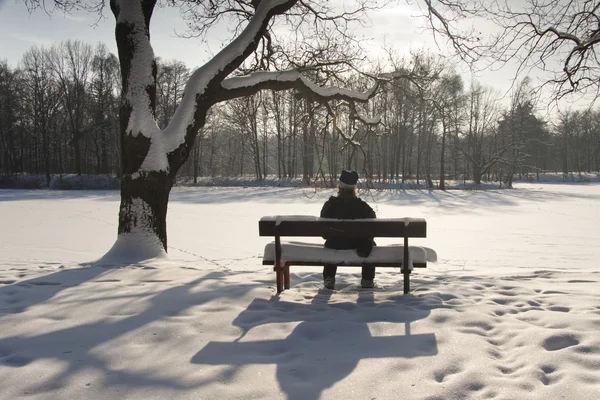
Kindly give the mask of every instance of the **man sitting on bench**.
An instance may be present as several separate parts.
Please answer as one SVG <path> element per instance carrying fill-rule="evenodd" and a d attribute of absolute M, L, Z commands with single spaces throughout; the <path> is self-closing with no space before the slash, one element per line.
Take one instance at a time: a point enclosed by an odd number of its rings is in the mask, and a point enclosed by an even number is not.
<path fill-rule="evenodd" d="M 320 217 L 326 218 L 345 219 L 376 218 L 375 212 L 366 202 L 357 197 L 357 192 L 358 172 L 343 170 L 340 176 L 338 186 L 338 195 L 330 197 L 321 210 Z M 328 236 L 326 238 L 325 247 L 332 249 L 356 249 L 358 255 L 362 257 L 368 257 L 375 243 L 372 238 L 355 238 Z M 324 285 L 327 289 L 334 289 L 337 265 L 326 264 L 323 271 Z M 375 266 L 363 266 L 362 271 L 361 288 L 374 288 Z"/>

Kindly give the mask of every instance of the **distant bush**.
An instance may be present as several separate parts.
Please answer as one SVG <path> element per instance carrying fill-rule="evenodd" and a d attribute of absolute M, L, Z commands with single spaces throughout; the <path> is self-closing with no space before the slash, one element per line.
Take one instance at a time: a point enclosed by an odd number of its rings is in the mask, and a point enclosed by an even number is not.
<path fill-rule="evenodd" d="M 63 176 L 56 175 L 52 177 L 49 188 L 51 189 L 66 190 L 114 190 L 120 188 L 120 179 L 113 175 L 61 175 Z"/>
<path fill-rule="evenodd" d="M 193 182 L 193 178 L 185 177 L 178 178 L 176 184 L 178 186 L 193 186 L 208 187 L 212 186 L 233 187 L 304 187 L 310 185 L 305 185 L 301 179 L 287 179 L 267 178 L 260 180 L 258 180 L 253 177 L 248 176 L 246 177 L 198 177 L 196 183 Z"/>
<path fill-rule="evenodd" d="M 73 174 L 63 175 L 51 175 L 50 185 L 46 185 L 46 177 L 42 174 L 28 175 L 30 174 L 19 174 L 15 175 L 0 176 L 0 188 L 9 189 L 42 189 L 65 190 L 115 190 L 120 188 L 120 179 L 114 175 L 77 175 Z"/>
<path fill-rule="evenodd" d="M 515 179 L 515 182 L 523 182 L 556 183 L 585 183 L 600 182 L 600 174 L 583 172 L 582 173 L 572 172 L 567 174 L 559 173 L 545 172 L 539 174 L 539 177 L 534 174 L 525 175 L 520 179 Z"/>
<path fill-rule="evenodd" d="M 0 188 L 7 189 L 11 188 L 14 189 L 41 189 L 46 187 L 46 180 L 44 175 L 8 175 L 0 176 Z"/>

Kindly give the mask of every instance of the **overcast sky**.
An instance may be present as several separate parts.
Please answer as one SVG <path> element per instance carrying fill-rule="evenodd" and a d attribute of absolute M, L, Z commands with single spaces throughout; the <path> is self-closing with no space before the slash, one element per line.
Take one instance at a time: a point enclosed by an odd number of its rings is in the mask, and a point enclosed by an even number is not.
<path fill-rule="evenodd" d="M 70 39 L 77 39 L 93 45 L 99 42 L 105 43 L 112 52 L 117 53 L 114 37 L 114 17 L 107 7 L 102 18 L 95 14 L 77 12 L 67 15 L 57 12 L 50 16 L 39 10 L 30 15 L 24 5 L 13 0 L 0 0 L 0 59 L 6 59 L 12 67 L 17 66 L 25 51 L 34 45 L 49 46 L 54 43 Z M 435 44 L 430 33 L 419 29 L 423 22 L 415 17 L 420 14 L 418 8 L 404 5 L 371 14 L 372 26 L 359 31 L 361 35 L 373 38 L 368 47 L 374 58 L 382 54 L 382 49 L 391 45 L 398 54 L 409 54 L 410 49 L 428 49 L 435 53 L 443 52 Z M 155 55 L 165 60 L 177 59 L 184 62 L 190 68 L 202 65 L 210 56 L 218 51 L 227 35 L 227 26 L 216 28 L 206 44 L 198 39 L 186 39 L 177 37 L 176 32 L 184 32 L 185 26 L 177 10 L 172 8 L 161 8 L 154 12 L 151 25 L 151 38 Z M 501 96 L 510 92 L 511 80 L 514 69 L 509 67 L 498 71 L 489 71 L 476 77 L 484 84 L 495 88 Z M 458 66 L 458 70 L 462 72 L 467 83 L 471 77 L 464 66 Z"/>

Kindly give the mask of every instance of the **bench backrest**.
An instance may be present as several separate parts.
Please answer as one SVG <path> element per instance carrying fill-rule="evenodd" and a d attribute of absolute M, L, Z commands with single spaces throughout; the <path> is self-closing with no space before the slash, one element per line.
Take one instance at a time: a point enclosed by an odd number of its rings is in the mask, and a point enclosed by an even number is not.
<path fill-rule="evenodd" d="M 426 221 L 421 218 L 366 219 L 344 220 L 321 218 L 310 216 L 274 216 L 270 217 L 263 217 L 259 222 L 259 236 L 302 236 L 306 237 L 321 236 L 378 237 L 417 237 L 422 238 L 426 237 Z"/>

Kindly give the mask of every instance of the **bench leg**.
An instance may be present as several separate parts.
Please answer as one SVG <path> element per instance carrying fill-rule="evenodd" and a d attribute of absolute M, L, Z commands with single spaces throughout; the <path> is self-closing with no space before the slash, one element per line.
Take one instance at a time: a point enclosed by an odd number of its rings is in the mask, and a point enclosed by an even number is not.
<path fill-rule="evenodd" d="M 283 270 L 284 284 L 284 288 L 286 289 L 290 289 L 290 266 L 287 262 L 286 264 L 285 262 Z"/>
<path fill-rule="evenodd" d="M 276 272 L 276 277 L 277 293 L 281 293 L 283 291 L 283 287 L 284 279 L 283 269 L 277 261 L 274 267 L 274 271 Z"/>
<path fill-rule="evenodd" d="M 411 273 L 410 269 L 404 269 L 403 272 L 404 277 L 403 281 L 404 285 L 404 294 L 405 294 L 409 293 L 410 287 L 410 273 Z"/>

